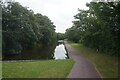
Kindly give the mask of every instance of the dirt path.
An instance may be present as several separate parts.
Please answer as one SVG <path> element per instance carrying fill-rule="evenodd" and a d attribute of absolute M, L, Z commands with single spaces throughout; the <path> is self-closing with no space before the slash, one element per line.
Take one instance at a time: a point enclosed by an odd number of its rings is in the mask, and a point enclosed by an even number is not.
<path fill-rule="evenodd" d="M 75 63 L 71 71 L 67 77 L 68 78 L 100 78 L 100 76 L 97 71 L 94 65 L 88 60 L 83 57 L 73 48 L 65 41 L 65 45 L 69 55 L 69 57 L 75 61 Z"/>

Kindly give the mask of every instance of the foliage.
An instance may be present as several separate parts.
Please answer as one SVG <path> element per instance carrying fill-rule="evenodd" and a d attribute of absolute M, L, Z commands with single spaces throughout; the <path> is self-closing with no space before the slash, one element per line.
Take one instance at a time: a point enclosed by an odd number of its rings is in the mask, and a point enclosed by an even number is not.
<path fill-rule="evenodd" d="M 3 16 L 2 24 L 3 28 L 2 26 L 3 39 L 2 37 L 3 45 L 3 54 L 20 54 L 22 50 L 30 49 L 38 46 L 41 47 L 50 45 L 54 42 L 56 42 L 56 38 L 55 27 L 51 21 L 48 17 L 41 14 L 33 14 L 35 13 L 31 10 L 29 10 L 25 7 L 24 7 L 17 2 L 7 2 L 2 4 L 2 18 Z"/>
<path fill-rule="evenodd" d="M 66 37 L 64 33 L 57 33 L 57 40 L 64 40 Z"/>
<path fill-rule="evenodd" d="M 79 43 L 80 38 L 79 34 L 80 36 L 79 30 L 75 27 L 73 27 L 66 30 L 66 35 L 68 39 L 73 41 L 77 43 L 78 41 Z"/>
<path fill-rule="evenodd" d="M 120 54 L 120 48 L 119 44 L 120 38 L 119 34 L 120 32 L 120 26 L 119 17 L 120 15 L 118 11 L 120 11 L 120 2 L 117 3 L 113 2 L 105 2 L 107 3 L 101 2 L 92 2 L 89 4 L 86 5 L 89 7 L 89 10 L 79 10 L 79 13 L 73 17 L 77 20 L 73 21 L 73 27 L 69 29 L 66 30 L 66 33 L 69 40 L 75 41 L 76 37 L 78 38 L 77 43 L 78 41 L 86 46 L 96 49 L 98 50 L 96 51 L 101 51 L 107 54 L 112 55 L 116 55 Z"/>

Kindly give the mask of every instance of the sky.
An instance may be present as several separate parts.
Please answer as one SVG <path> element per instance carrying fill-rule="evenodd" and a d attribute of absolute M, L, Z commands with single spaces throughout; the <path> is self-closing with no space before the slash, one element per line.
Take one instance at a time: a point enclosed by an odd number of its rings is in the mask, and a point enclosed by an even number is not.
<path fill-rule="evenodd" d="M 29 7 L 30 10 L 31 8 L 34 12 L 35 13 L 42 13 L 40 14 L 45 15 L 49 17 L 52 22 L 53 22 L 56 27 L 56 32 L 64 33 L 66 29 L 72 27 L 72 21 L 74 21 L 75 20 L 73 16 L 77 14 L 78 12 L 78 8 L 81 9 L 85 9 L 85 10 L 89 8 L 87 7 L 86 6 L 87 1 L 88 3 L 92 0 L 16 0 L 14 1 L 18 2 L 25 7 Z"/>

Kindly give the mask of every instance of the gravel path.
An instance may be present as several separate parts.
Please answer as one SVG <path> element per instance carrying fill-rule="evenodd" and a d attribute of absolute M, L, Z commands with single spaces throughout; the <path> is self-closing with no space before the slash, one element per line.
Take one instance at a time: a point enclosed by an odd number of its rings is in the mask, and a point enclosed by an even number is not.
<path fill-rule="evenodd" d="M 75 63 L 71 71 L 67 77 L 68 78 L 101 78 L 97 70 L 93 64 L 87 59 L 86 59 L 79 54 L 81 53 L 78 53 L 75 49 L 70 46 L 70 44 L 68 44 L 65 40 L 65 45 L 69 55 L 69 57 L 75 61 Z"/>

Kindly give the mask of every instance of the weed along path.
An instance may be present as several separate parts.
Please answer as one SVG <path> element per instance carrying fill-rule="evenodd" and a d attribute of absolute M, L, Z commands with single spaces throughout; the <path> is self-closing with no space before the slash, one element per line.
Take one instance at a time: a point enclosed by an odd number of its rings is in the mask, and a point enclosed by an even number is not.
<path fill-rule="evenodd" d="M 73 48 L 72 48 L 70 44 L 68 44 L 65 40 L 65 45 L 69 55 L 69 57 L 75 61 L 75 63 L 72 69 L 67 77 L 68 78 L 100 78 L 100 76 L 95 67 L 91 62 L 83 57 Z"/>

